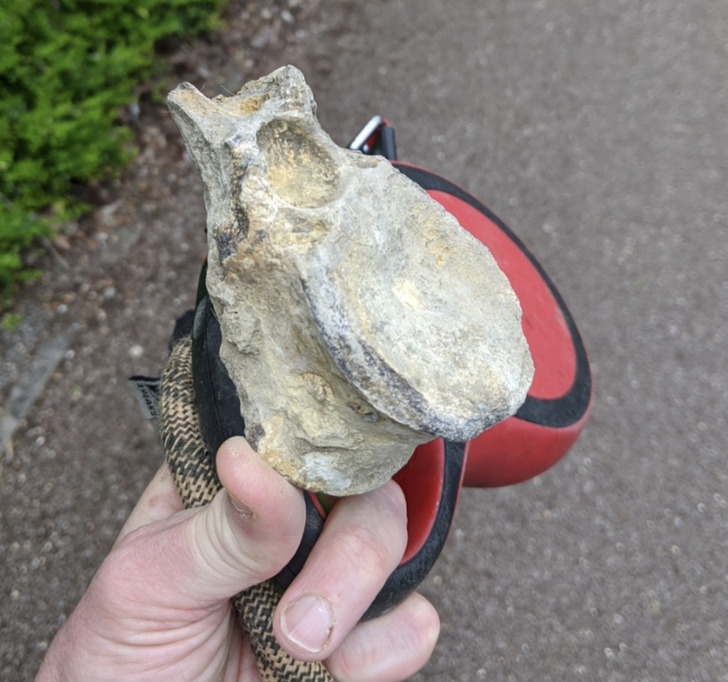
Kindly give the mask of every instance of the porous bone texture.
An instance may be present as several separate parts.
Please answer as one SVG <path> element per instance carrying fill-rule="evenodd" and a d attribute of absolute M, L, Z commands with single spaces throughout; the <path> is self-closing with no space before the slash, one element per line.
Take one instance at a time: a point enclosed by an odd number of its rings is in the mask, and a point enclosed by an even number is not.
<path fill-rule="evenodd" d="M 521 326 L 521 310 L 516 296 L 489 251 L 436 202 L 385 160 L 338 147 L 318 124 L 312 94 L 299 70 L 289 66 L 248 84 L 235 96 L 209 100 L 187 83 L 170 93 L 170 109 L 204 181 L 209 245 L 207 287 L 222 329 L 221 357 L 239 393 L 248 440 L 274 468 L 301 487 L 337 495 L 357 494 L 381 485 L 406 463 L 417 445 L 438 436 L 463 442 L 515 412 L 524 400 L 534 371 Z"/>

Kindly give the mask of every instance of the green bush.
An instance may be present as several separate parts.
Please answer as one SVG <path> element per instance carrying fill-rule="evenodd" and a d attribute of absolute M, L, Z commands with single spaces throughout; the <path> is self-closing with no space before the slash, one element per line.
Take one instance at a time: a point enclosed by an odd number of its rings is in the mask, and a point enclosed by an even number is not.
<path fill-rule="evenodd" d="M 49 234 L 51 224 L 78 214 L 82 208 L 68 196 L 71 185 L 102 179 L 118 171 L 129 158 L 130 131 L 117 122 L 118 108 L 133 100 L 135 87 L 152 73 L 155 46 L 164 40 L 188 36 L 216 25 L 224 0 L 0 0 L 0 294 L 23 275 L 22 253 L 38 236 Z"/>

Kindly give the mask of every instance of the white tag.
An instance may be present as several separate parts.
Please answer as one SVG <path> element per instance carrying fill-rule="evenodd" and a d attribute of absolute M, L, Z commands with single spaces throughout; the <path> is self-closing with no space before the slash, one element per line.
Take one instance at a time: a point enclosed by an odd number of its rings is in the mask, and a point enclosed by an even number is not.
<path fill-rule="evenodd" d="M 150 420 L 159 419 L 159 399 L 160 379 L 156 378 L 140 376 L 134 376 L 128 379 L 131 388 L 138 402 L 143 417 Z"/>

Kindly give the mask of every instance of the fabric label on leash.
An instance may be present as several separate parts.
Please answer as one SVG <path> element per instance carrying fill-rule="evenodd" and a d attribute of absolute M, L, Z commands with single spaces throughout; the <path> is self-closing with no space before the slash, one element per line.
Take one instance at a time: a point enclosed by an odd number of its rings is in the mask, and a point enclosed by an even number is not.
<path fill-rule="evenodd" d="M 159 402 L 160 378 L 137 376 L 129 377 L 128 381 L 139 405 L 140 410 L 144 418 L 151 420 L 159 419 Z"/>

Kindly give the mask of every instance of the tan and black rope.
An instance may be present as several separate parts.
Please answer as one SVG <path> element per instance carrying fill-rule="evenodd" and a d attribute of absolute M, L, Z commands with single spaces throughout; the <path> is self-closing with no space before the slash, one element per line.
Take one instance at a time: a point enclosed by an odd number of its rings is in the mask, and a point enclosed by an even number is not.
<path fill-rule="evenodd" d="M 162 374 L 160 392 L 160 428 L 166 459 L 185 507 L 198 507 L 210 503 L 221 487 L 210 455 L 205 446 L 194 402 L 191 343 L 190 337 L 184 337 L 175 344 Z M 234 609 L 254 651 L 262 677 L 265 682 L 335 682 L 323 664 L 299 661 L 287 654 L 279 645 L 272 631 L 273 615 L 281 593 L 272 582 L 268 581 L 252 587 L 238 594 L 233 600 Z"/>

